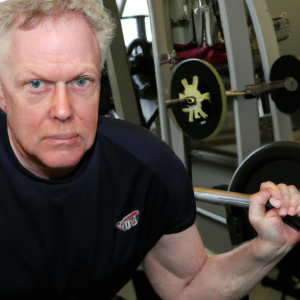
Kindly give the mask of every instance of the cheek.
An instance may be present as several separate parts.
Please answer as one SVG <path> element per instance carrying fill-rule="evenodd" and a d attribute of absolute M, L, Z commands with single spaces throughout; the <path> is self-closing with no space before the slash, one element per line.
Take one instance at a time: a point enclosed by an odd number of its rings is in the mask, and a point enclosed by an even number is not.
<path fill-rule="evenodd" d="M 14 136 L 18 141 L 18 142 L 24 146 L 27 145 L 36 145 L 37 140 L 39 139 L 41 127 L 42 119 L 33 113 L 29 115 L 24 112 L 21 113 L 14 112 L 8 113 L 7 120 L 11 130 Z"/>
<path fill-rule="evenodd" d="M 77 115 L 82 121 L 87 128 L 87 129 L 92 131 L 96 131 L 97 124 L 98 120 L 98 113 L 99 97 L 97 96 L 91 101 L 84 102 L 80 104 L 80 105 L 76 107 L 75 115 Z"/>
<path fill-rule="evenodd" d="M 96 133 L 98 120 L 98 106 L 96 109 L 95 106 L 93 110 L 89 110 L 85 112 L 85 118 L 83 119 L 83 123 L 88 135 L 88 139 L 90 142 L 95 139 L 94 138 Z"/>
<path fill-rule="evenodd" d="M 95 137 L 97 129 L 98 119 L 98 97 L 97 100 L 90 101 L 84 102 L 79 104 L 74 107 L 74 111 L 76 127 L 80 127 L 79 131 L 80 131 L 86 143 L 86 147 L 87 149 L 91 147 L 94 142 Z"/>

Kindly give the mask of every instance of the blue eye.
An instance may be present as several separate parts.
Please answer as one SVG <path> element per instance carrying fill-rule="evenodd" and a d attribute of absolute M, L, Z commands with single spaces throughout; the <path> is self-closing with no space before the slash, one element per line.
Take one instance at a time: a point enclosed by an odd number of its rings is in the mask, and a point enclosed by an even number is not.
<path fill-rule="evenodd" d="M 89 80 L 82 78 L 80 78 L 76 80 L 75 84 L 79 87 L 83 87 L 87 85 L 88 81 Z"/>
<path fill-rule="evenodd" d="M 42 83 L 42 82 L 38 80 L 34 80 L 30 82 L 30 86 L 36 89 L 41 87 Z"/>

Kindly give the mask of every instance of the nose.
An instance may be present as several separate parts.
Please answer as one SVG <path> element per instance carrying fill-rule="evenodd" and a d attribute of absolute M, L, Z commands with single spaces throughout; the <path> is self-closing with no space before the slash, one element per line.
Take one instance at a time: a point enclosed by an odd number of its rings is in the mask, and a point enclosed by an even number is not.
<path fill-rule="evenodd" d="M 71 117 L 72 111 L 70 100 L 70 98 L 66 85 L 63 83 L 57 83 L 56 87 L 55 88 L 55 92 L 53 96 L 54 97 L 53 102 L 53 117 L 63 122 L 67 120 Z"/>

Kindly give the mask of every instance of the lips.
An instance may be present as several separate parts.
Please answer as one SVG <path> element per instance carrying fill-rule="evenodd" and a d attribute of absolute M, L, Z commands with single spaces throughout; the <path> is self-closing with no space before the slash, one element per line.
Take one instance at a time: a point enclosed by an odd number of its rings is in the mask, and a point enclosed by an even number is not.
<path fill-rule="evenodd" d="M 57 135 L 52 135 L 47 137 L 46 140 L 51 143 L 58 144 L 70 144 L 78 142 L 79 136 L 78 134 L 61 134 Z"/>
<path fill-rule="evenodd" d="M 78 137 L 78 134 L 65 134 L 61 135 L 56 135 L 48 136 L 47 139 L 67 139 L 71 138 Z"/>

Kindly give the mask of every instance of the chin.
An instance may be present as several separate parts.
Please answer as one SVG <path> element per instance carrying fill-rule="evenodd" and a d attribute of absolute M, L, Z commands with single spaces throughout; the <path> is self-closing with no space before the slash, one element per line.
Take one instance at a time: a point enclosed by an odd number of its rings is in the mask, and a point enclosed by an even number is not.
<path fill-rule="evenodd" d="M 41 157 L 40 160 L 46 167 L 53 169 L 65 169 L 75 167 L 80 161 L 85 153 L 85 151 L 62 151 L 64 152 L 55 153 L 51 155 L 42 155 L 45 157 Z"/>

